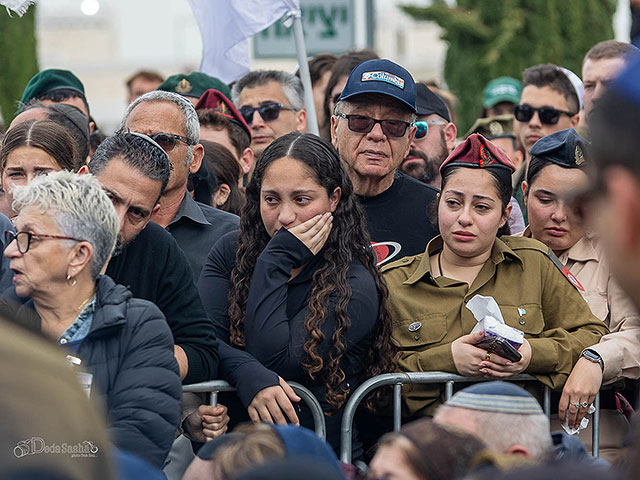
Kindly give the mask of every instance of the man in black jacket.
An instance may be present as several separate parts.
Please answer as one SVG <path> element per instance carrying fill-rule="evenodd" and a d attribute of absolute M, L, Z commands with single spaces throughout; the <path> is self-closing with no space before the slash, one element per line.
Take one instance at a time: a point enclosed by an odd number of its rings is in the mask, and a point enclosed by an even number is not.
<path fill-rule="evenodd" d="M 151 301 L 156 304 L 165 315 L 174 337 L 176 358 L 183 383 L 193 383 L 216 378 L 218 371 L 218 358 L 217 345 L 211 320 L 206 316 L 192 278 L 192 273 L 185 255 L 171 235 L 161 227 L 149 221 L 152 214 L 159 209 L 158 201 L 169 179 L 170 165 L 167 156 L 160 146 L 147 136 L 134 133 L 119 133 L 104 141 L 96 151 L 88 167 L 83 167 L 82 171 L 89 171 L 96 176 L 113 202 L 120 220 L 120 231 L 116 253 L 109 262 L 106 272 L 115 282 L 129 287 L 135 297 Z"/>

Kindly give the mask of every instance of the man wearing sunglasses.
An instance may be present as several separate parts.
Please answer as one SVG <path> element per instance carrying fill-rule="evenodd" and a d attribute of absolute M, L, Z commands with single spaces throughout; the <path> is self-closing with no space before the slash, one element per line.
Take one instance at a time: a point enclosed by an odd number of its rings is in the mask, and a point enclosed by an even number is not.
<path fill-rule="evenodd" d="M 159 208 L 153 212 L 151 220 L 169 231 L 174 237 L 186 255 L 193 273 L 194 284 L 198 280 L 210 249 L 220 236 L 237 228 L 239 221 L 237 216 L 194 201 L 187 191 L 188 173 L 196 173 L 200 167 L 204 153 L 203 145 L 199 144 L 200 128 L 197 114 L 191 102 L 178 94 L 162 91 L 154 91 L 141 96 L 129 105 L 121 125 L 123 130 L 145 134 L 157 143 L 168 155 L 172 167 L 169 181 L 159 201 Z"/>
<path fill-rule="evenodd" d="M 579 79 L 572 73 L 567 70 L 552 64 L 545 64 L 527 68 L 523 73 L 523 87 L 520 104 L 515 107 L 516 130 L 520 144 L 525 149 L 525 160 L 513 175 L 514 181 L 514 195 L 522 210 L 525 222 L 529 222 L 521 188 L 529 159 L 529 152 L 531 148 L 539 139 L 552 133 L 570 128 L 575 128 L 579 122 L 579 113 L 581 106 L 582 85 Z"/>
<path fill-rule="evenodd" d="M 380 265 L 391 260 L 423 252 L 427 243 L 436 233 L 427 215 L 427 208 L 436 198 L 436 190 L 396 170 L 408 154 L 415 134 L 416 92 L 415 83 L 409 72 L 402 67 L 388 60 L 374 59 L 359 64 L 351 73 L 335 107 L 331 121 L 331 136 L 366 213 L 368 227 Z"/>
<path fill-rule="evenodd" d="M 304 93 L 302 84 L 299 78 L 292 74 L 283 71 L 271 70 L 252 71 L 240 79 L 234 85 L 232 91 L 232 100 L 238 108 L 242 116 L 251 129 L 251 143 L 250 147 L 256 159 L 260 156 L 266 147 L 277 138 L 293 131 L 305 131 L 307 127 L 306 112 L 304 108 Z"/>
<path fill-rule="evenodd" d="M 416 99 L 417 119 L 415 123 L 416 127 L 416 133 L 408 154 L 400 166 L 400 170 L 418 180 L 440 189 L 440 182 L 439 167 L 453 149 L 455 145 L 457 130 L 455 125 L 451 121 L 448 110 L 441 98 L 434 93 L 423 83 L 418 83 L 416 87 L 417 95 Z"/>

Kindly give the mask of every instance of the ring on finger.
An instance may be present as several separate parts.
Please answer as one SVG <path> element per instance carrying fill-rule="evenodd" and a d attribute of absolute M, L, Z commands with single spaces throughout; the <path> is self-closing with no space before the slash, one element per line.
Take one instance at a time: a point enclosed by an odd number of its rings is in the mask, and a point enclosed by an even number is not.
<path fill-rule="evenodd" d="M 580 402 L 574 402 L 576 403 L 571 403 L 571 405 L 576 406 L 574 407 L 579 408 L 581 406 Z"/>
<path fill-rule="evenodd" d="M 587 401 L 583 401 L 580 405 L 581 405 L 581 407 L 586 409 L 587 407 L 588 409 L 589 403 Z"/>
<path fill-rule="evenodd" d="M 491 353 L 490 352 L 486 352 L 485 356 L 485 360 L 490 361 L 491 357 Z"/>

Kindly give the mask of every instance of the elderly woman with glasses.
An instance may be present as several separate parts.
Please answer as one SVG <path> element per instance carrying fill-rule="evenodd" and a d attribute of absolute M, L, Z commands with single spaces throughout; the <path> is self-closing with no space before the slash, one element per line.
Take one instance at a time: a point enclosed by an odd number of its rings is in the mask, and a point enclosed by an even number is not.
<path fill-rule="evenodd" d="M 9 258 L 17 295 L 30 298 L 15 314 L 21 321 L 55 341 L 67 351 L 69 360 L 88 394 L 105 404 L 112 438 L 118 448 L 137 455 L 160 469 L 171 446 L 180 414 L 181 381 L 173 352 L 173 340 L 165 319 L 159 309 L 149 301 L 134 299 L 126 287 L 116 284 L 108 277 L 100 274 L 114 249 L 119 229 L 118 218 L 112 203 L 93 176 L 62 171 L 35 178 L 27 185 L 14 188 L 14 208 L 18 214 L 14 221 L 17 232 L 7 231 L 5 256 Z"/>

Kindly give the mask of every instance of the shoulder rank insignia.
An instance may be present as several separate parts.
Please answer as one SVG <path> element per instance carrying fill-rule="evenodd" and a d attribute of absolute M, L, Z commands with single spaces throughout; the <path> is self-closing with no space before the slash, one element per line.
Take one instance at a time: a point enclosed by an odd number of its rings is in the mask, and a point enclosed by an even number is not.
<path fill-rule="evenodd" d="M 558 258 L 550 248 L 548 251 L 548 255 L 551 260 L 554 264 L 569 281 L 576 289 L 582 292 L 584 291 L 584 288 L 573 274 L 569 270 Z"/>

